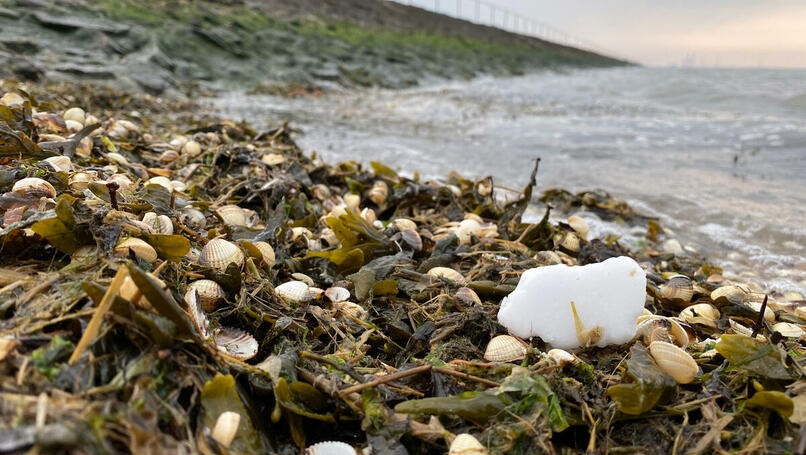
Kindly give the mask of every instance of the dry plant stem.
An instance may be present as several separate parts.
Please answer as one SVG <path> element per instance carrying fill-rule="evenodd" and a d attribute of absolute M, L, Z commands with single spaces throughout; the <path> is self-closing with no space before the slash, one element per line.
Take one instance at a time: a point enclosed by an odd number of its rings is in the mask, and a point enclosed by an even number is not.
<path fill-rule="evenodd" d="M 190 229 L 178 220 L 174 220 L 175 224 L 179 229 L 181 231 L 189 235 L 199 242 L 204 246 L 208 242 L 207 238 L 203 237 L 194 231 Z"/>
<path fill-rule="evenodd" d="M 487 379 L 472 375 L 466 373 L 453 370 L 448 368 L 436 367 L 432 367 L 434 371 L 444 374 L 453 376 L 459 378 L 468 380 L 483 384 L 492 387 L 498 387 L 501 385 L 499 383 Z"/>
<path fill-rule="evenodd" d="M 755 338 L 758 334 L 763 326 L 764 320 L 764 316 L 767 305 L 768 300 L 768 296 L 765 295 L 763 302 L 759 311 L 759 314 L 751 335 L 752 338 Z"/>
<path fill-rule="evenodd" d="M 23 304 L 27 303 L 40 293 L 46 290 L 60 279 L 60 276 L 57 275 L 36 286 L 24 294 L 20 297 L 18 303 Z"/>
<path fill-rule="evenodd" d="M 362 384 L 359 384 L 349 387 L 338 392 L 340 396 L 343 396 L 355 392 L 359 392 L 364 389 L 387 383 L 395 380 L 429 371 L 432 369 L 432 365 L 424 365 L 406 370 L 400 371 L 383 376 Z"/>
<path fill-rule="evenodd" d="M 104 317 L 110 308 L 113 301 L 128 274 L 128 267 L 122 266 L 118 269 L 116 274 L 98 306 L 85 331 L 68 361 L 68 364 L 72 365 L 82 356 L 84 352 L 94 340 L 100 329 Z"/>
<path fill-rule="evenodd" d="M 329 380 L 320 376 L 316 376 L 311 372 L 297 366 L 297 370 L 299 377 L 329 396 L 339 396 L 350 409 L 358 414 L 362 414 L 363 412 L 362 400 L 358 393 L 340 394 L 337 387 Z"/>
<path fill-rule="evenodd" d="M 305 351 L 300 353 L 300 357 L 313 360 L 319 363 L 324 363 L 331 366 L 348 375 L 352 378 L 362 383 L 365 379 L 362 375 L 358 373 L 351 368 L 348 368 L 341 364 L 333 360 L 323 356 L 310 352 Z"/>

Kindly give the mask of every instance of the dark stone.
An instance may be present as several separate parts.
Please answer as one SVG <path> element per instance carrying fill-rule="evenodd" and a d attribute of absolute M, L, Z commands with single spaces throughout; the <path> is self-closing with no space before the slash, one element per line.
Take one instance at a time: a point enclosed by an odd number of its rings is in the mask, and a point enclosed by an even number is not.
<path fill-rule="evenodd" d="M 102 66 L 86 64 L 79 65 L 73 64 L 66 64 L 53 68 L 53 70 L 63 73 L 94 79 L 115 79 L 115 73 L 107 68 Z"/>
<path fill-rule="evenodd" d="M 120 35 L 128 33 L 130 29 L 129 26 L 110 22 L 71 17 L 59 17 L 41 12 L 36 12 L 32 15 L 40 24 L 48 28 L 63 32 L 70 32 L 81 29 L 86 30 L 97 31 L 114 35 Z"/>
<path fill-rule="evenodd" d="M 12 52 L 20 54 L 33 54 L 39 52 L 40 46 L 36 43 L 32 41 L 22 40 L 5 40 L 1 42 L 5 48 Z"/>

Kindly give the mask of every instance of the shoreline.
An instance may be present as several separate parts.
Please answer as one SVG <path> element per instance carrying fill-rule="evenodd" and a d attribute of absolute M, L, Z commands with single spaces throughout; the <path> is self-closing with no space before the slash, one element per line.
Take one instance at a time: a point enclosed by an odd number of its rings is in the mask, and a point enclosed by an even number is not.
<path fill-rule="evenodd" d="M 537 164 L 521 199 L 505 205 L 495 202 L 492 182 L 449 175 L 444 184 L 405 178 L 383 164 L 322 163 L 296 147 L 287 124 L 259 133 L 246 124 L 181 115 L 147 97 L 133 97 L 139 116 L 112 108 L 89 108 L 79 123 L 101 122 L 102 128 L 71 159 L 69 172 L 41 163 L 43 153 L 23 140 L 5 145 L 2 280 L 9 297 L 0 317 L 3 399 L 23 405 L 13 428 L 0 428 L 19 449 L 94 446 L 114 449 L 213 447 L 224 442 L 214 428 L 224 410 L 239 415 L 230 450 L 289 451 L 331 438 L 381 451 L 405 444 L 412 450 L 445 450 L 457 435 L 470 432 L 493 452 L 580 449 L 578 434 L 604 448 L 635 447 L 686 450 L 704 442 L 713 423 L 690 406 L 693 399 L 731 417 L 722 443 L 737 448 L 757 447 L 759 424 L 767 450 L 796 450 L 804 396 L 800 392 L 804 314 L 800 302 L 735 286 L 700 258 L 663 251 L 663 231 L 650 221 L 646 249 L 629 252 L 614 239 L 589 239 L 580 221 L 522 223 L 520 217 L 531 199 Z M 691 383 L 679 384 L 660 369 L 640 340 L 606 348 L 582 348 L 561 364 L 539 339 L 524 340 L 522 356 L 509 361 L 485 361 L 485 347 L 493 336 L 507 333 L 495 318 L 501 298 L 513 290 L 524 269 L 551 264 L 586 264 L 625 254 L 636 258 L 648 274 L 645 310 L 662 323 L 686 327 L 685 350 L 703 371 Z M 30 136 L 66 132 L 69 101 L 78 95 L 95 107 L 105 104 L 104 94 L 66 88 L 60 93 L 28 85 L 26 90 L 39 100 L 36 124 L 26 123 L 24 108 L 11 108 L 16 129 Z M 647 222 L 624 203 L 602 195 L 557 193 L 554 202 L 645 226 Z M 219 282 L 226 300 L 204 310 L 192 310 L 201 293 L 187 293 L 190 282 L 203 278 Z M 227 259 L 222 266 L 205 256 L 204 247 L 219 237 L 232 242 L 240 260 Z M 54 189 L 52 196 L 12 189 L 23 176 L 45 178 Z M 145 212 L 168 216 L 173 233 L 155 234 L 166 225 L 146 224 Z M 682 311 L 691 304 L 717 306 L 717 316 Z M 45 428 L 33 402 L 50 397 Z M 750 377 L 766 384 L 749 399 L 744 386 Z M 77 246 L 99 247 L 93 255 L 76 255 Z M 127 246 L 126 239 L 140 239 L 153 249 Z M 83 171 L 100 173 L 84 182 L 75 177 Z M 761 366 L 743 357 L 747 351 L 765 361 Z M 670 429 L 692 438 L 662 437 Z M 97 337 L 91 334 L 92 320 L 102 322 Z M 643 398 L 638 406 L 621 392 Z M 135 288 L 122 286 L 128 272 Z M 270 253 L 257 243 L 268 242 Z"/>

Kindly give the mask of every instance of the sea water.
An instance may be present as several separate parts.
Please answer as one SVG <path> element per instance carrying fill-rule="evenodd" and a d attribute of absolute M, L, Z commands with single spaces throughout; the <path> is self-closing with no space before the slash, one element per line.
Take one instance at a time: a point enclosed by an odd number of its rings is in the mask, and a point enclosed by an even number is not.
<path fill-rule="evenodd" d="M 409 176 L 415 171 L 428 178 L 441 178 L 453 169 L 467 177 L 493 176 L 496 184 L 519 189 L 525 185 L 535 157 L 541 157 L 537 192 L 558 186 L 572 191 L 602 189 L 628 202 L 641 213 L 657 217 L 683 245 L 712 259 L 715 264 L 776 291 L 806 291 L 806 70 L 674 68 L 624 68 L 537 73 L 514 78 L 483 78 L 460 82 L 433 82 L 405 90 L 346 90 L 315 97 L 286 98 L 229 93 L 213 101 L 221 113 L 234 119 L 249 119 L 260 128 L 287 119 L 303 131 L 297 141 L 307 151 L 316 151 L 328 161 L 383 161 Z M 581 214 L 592 223 L 594 235 L 612 233 L 623 236 L 626 242 L 636 241 L 640 233 L 597 220 L 593 214 Z M 528 216 L 539 217 L 544 208 L 535 204 Z"/>

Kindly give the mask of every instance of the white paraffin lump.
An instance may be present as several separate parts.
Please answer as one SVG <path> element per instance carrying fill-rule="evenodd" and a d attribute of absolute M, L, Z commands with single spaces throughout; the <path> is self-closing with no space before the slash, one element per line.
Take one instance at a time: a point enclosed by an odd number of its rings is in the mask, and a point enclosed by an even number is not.
<path fill-rule="evenodd" d="M 636 329 L 636 318 L 641 314 L 645 300 L 646 274 L 635 260 L 628 256 L 607 259 L 600 263 L 581 266 L 552 265 L 530 269 L 523 273 L 515 290 L 503 299 L 497 318 L 513 335 L 523 338 L 538 336 L 553 347 L 564 349 L 595 345 L 601 347 L 612 344 L 622 344 L 632 339 Z"/>

